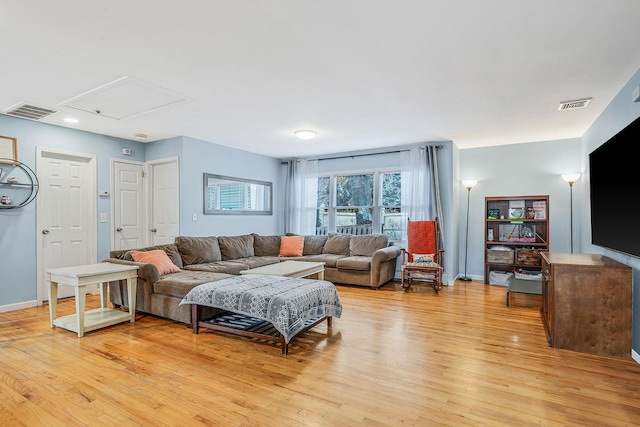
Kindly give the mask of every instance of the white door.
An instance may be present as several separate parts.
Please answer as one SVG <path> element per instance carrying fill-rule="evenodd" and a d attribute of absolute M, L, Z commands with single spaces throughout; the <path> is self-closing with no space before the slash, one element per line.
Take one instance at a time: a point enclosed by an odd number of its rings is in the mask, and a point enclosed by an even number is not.
<path fill-rule="evenodd" d="M 151 197 L 150 204 L 150 244 L 155 245 L 173 243 L 175 238 L 179 235 L 179 188 L 178 161 L 176 158 L 172 158 L 149 163 L 150 193 Z"/>
<path fill-rule="evenodd" d="M 95 263 L 97 255 L 96 216 L 96 161 L 93 155 L 56 151 L 38 147 L 36 161 L 40 187 L 37 199 L 37 222 L 39 243 L 37 252 L 38 266 L 38 286 L 37 299 L 39 304 L 48 299 L 48 283 L 46 273 L 47 269 Z M 73 287 L 61 286 L 58 292 L 58 298 L 73 296 Z"/>
<path fill-rule="evenodd" d="M 112 186 L 113 190 L 112 223 L 112 248 L 116 250 L 139 248 L 146 246 L 144 220 L 144 204 L 143 163 L 118 161 L 112 161 Z"/>

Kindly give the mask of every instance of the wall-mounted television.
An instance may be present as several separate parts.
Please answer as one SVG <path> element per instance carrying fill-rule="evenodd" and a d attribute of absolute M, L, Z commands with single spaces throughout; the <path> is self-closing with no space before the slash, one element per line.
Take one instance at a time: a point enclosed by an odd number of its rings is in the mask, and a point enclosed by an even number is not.
<path fill-rule="evenodd" d="M 640 118 L 638 118 L 602 145 L 589 154 L 590 174 L 590 196 L 592 244 L 640 257 L 640 159 L 635 158 L 635 150 L 640 144 Z"/>

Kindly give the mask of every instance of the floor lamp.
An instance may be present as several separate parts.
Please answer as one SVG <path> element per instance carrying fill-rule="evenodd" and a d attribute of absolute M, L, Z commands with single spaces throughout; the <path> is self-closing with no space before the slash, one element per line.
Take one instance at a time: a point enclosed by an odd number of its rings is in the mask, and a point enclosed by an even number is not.
<path fill-rule="evenodd" d="M 469 225 L 469 216 L 470 196 L 470 192 L 473 187 L 477 184 L 477 180 L 465 180 L 461 183 L 467 188 L 468 192 L 467 214 L 466 223 L 466 230 L 465 253 L 465 257 L 464 276 L 459 278 L 459 280 L 466 281 L 471 281 L 472 279 L 467 276 L 467 259 L 468 247 Z"/>
<path fill-rule="evenodd" d="M 581 174 L 579 173 L 572 173 L 570 174 L 563 174 L 562 177 L 568 183 L 570 187 L 570 227 L 571 249 L 571 253 L 573 253 L 573 208 L 572 204 L 573 204 L 572 190 L 574 182 L 580 178 Z"/>

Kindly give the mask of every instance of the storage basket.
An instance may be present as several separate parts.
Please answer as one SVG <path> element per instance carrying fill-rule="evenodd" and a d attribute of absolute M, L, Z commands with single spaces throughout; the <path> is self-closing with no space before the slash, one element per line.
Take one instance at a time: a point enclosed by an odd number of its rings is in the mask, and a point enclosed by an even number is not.
<path fill-rule="evenodd" d="M 525 248 L 516 248 L 516 264 L 522 265 L 541 266 L 541 249 Z"/>
<path fill-rule="evenodd" d="M 487 263 L 500 264 L 514 264 L 514 251 L 510 249 L 508 250 L 487 249 Z"/>
<path fill-rule="evenodd" d="M 510 280 L 514 275 L 513 273 L 504 271 L 494 271 L 489 271 L 489 284 L 492 285 L 504 286 L 508 286 Z"/>

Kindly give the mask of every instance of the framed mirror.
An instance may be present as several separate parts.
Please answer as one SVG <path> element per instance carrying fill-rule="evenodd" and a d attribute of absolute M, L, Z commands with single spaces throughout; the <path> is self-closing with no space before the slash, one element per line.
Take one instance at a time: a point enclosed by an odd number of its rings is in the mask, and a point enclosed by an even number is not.
<path fill-rule="evenodd" d="M 244 215 L 272 215 L 272 183 L 263 181 L 252 180 L 219 175 L 204 173 L 204 214 L 231 215 L 235 214 Z"/>

